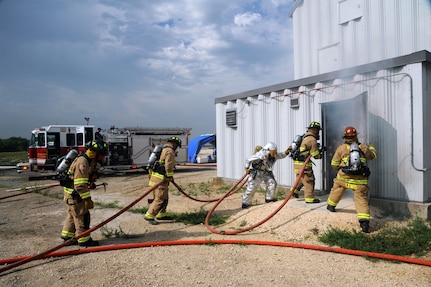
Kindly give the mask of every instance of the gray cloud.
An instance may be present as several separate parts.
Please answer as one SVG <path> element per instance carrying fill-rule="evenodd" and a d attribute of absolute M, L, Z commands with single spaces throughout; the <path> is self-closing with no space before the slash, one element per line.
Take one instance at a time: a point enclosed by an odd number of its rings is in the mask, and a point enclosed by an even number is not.
<path fill-rule="evenodd" d="M 192 136 L 215 132 L 215 98 L 293 79 L 291 21 L 287 14 L 294 1 L 226 1 L 169 0 L 159 1 L 104 1 L 10 0 L 0 2 L 0 95 L 2 102 L 0 109 L 0 138 L 15 136 L 27 137 L 32 128 L 45 125 L 67 123 L 74 124 L 85 123 L 84 117 L 90 117 L 90 123 L 105 128 L 114 125 L 119 127 L 130 126 L 170 127 L 175 126 L 192 128 Z"/>

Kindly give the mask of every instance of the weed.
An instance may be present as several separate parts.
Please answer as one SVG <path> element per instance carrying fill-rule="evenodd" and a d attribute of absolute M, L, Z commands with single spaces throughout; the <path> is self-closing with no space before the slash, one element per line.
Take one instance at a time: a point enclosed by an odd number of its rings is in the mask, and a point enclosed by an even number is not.
<path fill-rule="evenodd" d="M 204 224 L 207 214 L 206 212 L 199 211 L 201 212 L 191 213 L 187 213 L 175 214 L 171 215 L 174 219 L 177 222 L 181 222 L 185 224 Z M 222 224 L 226 222 L 227 217 L 221 217 L 214 214 L 213 213 L 211 217 L 209 220 L 209 224 L 212 225 L 218 225 Z"/>
<path fill-rule="evenodd" d="M 148 211 L 148 207 L 143 207 L 141 208 L 132 208 L 128 210 L 132 213 L 140 214 L 144 214 Z"/>
<path fill-rule="evenodd" d="M 315 227 L 310 230 L 313 235 L 317 236 L 319 233 L 319 229 L 316 227 Z"/>
<path fill-rule="evenodd" d="M 116 208 L 121 209 L 121 206 L 118 205 L 119 201 L 117 200 L 113 201 L 115 202 L 104 203 L 98 202 L 94 202 L 94 205 L 101 208 Z"/>
<path fill-rule="evenodd" d="M 430 222 L 419 218 L 415 218 L 408 223 L 407 226 L 402 227 L 392 226 L 384 226 L 378 233 L 372 234 L 366 234 L 352 230 L 352 232 L 345 230 L 341 230 L 337 228 L 332 228 L 319 237 L 320 241 L 331 246 L 339 246 L 343 248 L 396 255 L 403 256 L 413 255 L 422 256 L 431 251 L 431 226 Z"/>
<path fill-rule="evenodd" d="M 118 230 L 116 229 L 109 228 L 105 226 L 102 226 L 100 231 L 105 238 L 127 238 L 129 237 L 126 233 L 125 234 L 121 228 L 121 226 L 117 227 L 119 228 Z"/>

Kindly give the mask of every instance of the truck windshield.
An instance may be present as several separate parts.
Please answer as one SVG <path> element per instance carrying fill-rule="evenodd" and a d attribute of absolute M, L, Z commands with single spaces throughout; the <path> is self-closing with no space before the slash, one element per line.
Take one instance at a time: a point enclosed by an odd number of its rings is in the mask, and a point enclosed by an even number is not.
<path fill-rule="evenodd" d="M 45 142 L 45 133 L 39 133 L 38 132 L 37 137 L 36 145 L 40 147 L 45 147 L 46 143 Z"/>

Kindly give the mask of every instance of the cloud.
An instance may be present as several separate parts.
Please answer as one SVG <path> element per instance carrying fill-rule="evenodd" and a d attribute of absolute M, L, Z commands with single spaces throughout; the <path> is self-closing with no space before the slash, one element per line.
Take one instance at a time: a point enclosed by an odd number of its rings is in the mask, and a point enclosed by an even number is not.
<path fill-rule="evenodd" d="M 84 117 L 90 117 L 90 123 L 105 128 L 114 125 L 118 127 L 131 126 L 164 127 L 175 126 L 192 128 L 192 135 L 215 132 L 215 98 L 290 80 L 293 76 L 291 25 L 287 15 L 294 1 L 197 1 L 193 0 L 127 1 L 89 1 L 22 0 L 0 2 L 0 95 L 3 101 L 0 110 L 0 139 L 15 136 L 27 137 L 33 128 L 49 124 L 69 123 L 74 124 L 85 123 Z"/>

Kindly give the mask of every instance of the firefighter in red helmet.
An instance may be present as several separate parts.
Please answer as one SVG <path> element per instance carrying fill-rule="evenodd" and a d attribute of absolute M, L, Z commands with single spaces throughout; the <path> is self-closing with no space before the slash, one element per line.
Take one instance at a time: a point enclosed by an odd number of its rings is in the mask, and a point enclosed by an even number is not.
<path fill-rule="evenodd" d="M 169 183 L 173 180 L 174 170 L 176 164 L 175 153 L 177 148 L 181 146 L 182 142 L 178 137 L 172 136 L 163 147 L 159 158 L 154 167 L 152 167 L 151 174 L 149 182 L 149 186 L 153 186 L 161 182 L 163 182 L 153 191 L 154 199 L 144 217 L 150 224 L 155 225 L 159 223 L 155 220 L 173 220 L 166 212 L 168 204 L 168 195 Z"/>
<path fill-rule="evenodd" d="M 354 195 L 354 199 L 357 216 L 361 228 L 364 233 L 370 233 L 370 228 L 369 224 L 370 220 L 370 210 L 368 200 L 369 187 L 368 186 L 368 178 L 370 174 L 370 170 L 366 164 L 366 160 L 372 160 L 376 158 L 377 154 L 376 150 L 372 144 L 366 145 L 358 141 L 357 130 L 351 126 L 345 128 L 343 137 L 345 142 L 339 146 L 335 152 L 331 162 L 332 167 L 338 171 L 337 175 L 335 179 L 327 201 L 327 209 L 331 212 L 336 212 L 335 208 L 341 199 L 346 189 L 351 189 Z"/>

